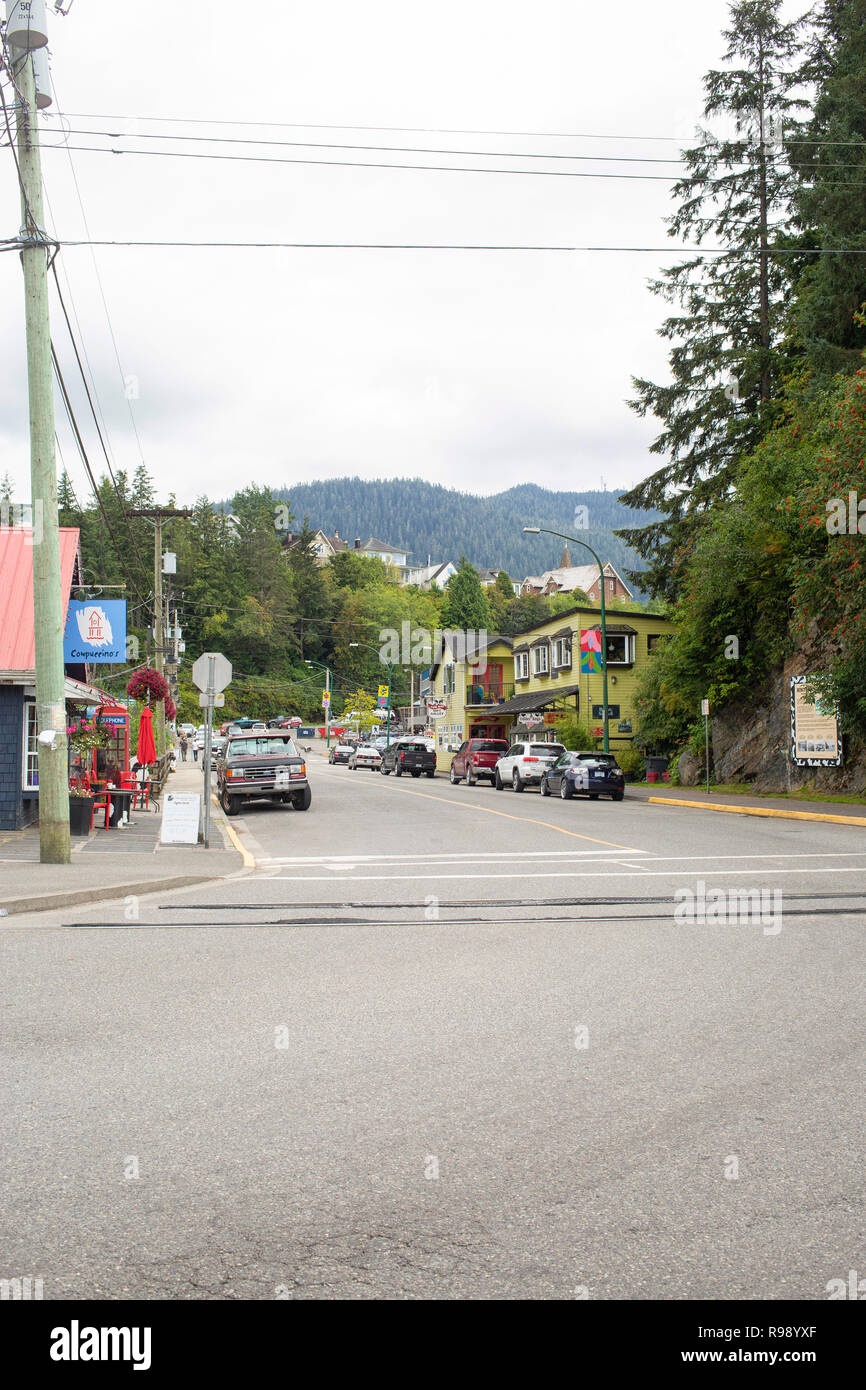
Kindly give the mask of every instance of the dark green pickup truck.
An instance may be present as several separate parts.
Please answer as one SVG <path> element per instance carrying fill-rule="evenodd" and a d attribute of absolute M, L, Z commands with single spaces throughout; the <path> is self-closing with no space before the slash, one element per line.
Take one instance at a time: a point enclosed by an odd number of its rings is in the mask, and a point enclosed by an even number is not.
<path fill-rule="evenodd" d="M 387 776 L 393 771 L 397 777 L 405 773 L 417 778 L 423 773 L 431 779 L 436 773 L 436 755 L 423 740 L 406 739 L 381 749 L 382 757 L 380 771 Z"/>

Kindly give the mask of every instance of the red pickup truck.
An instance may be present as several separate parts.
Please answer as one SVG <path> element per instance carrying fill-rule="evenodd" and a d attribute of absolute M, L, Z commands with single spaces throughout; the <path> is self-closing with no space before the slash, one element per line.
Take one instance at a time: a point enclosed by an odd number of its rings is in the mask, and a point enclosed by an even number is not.
<path fill-rule="evenodd" d="M 504 740 L 496 739 L 474 738 L 464 742 L 452 760 L 450 771 L 450 780 L 453 785 L 457 784 L 465 777 L 467 785 L 471 786 L 483 778 L 494 784 L 496 763 L 508 750 L 509 744 Z"/>

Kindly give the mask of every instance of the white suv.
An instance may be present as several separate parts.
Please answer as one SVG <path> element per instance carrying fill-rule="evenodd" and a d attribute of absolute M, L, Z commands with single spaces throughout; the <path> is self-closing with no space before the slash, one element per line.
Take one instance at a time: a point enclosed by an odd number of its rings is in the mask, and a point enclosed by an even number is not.
<path fill-rule="evenodd" d="M 524 740 L 513 743 L 496 764 L 494 782 L 496 789 L 501 790 L 508 783 L 515 792 L 522 792 L 527 785 L 540 785 L 542 776 L 566 750 L 563 744 L 550 742 Z"/>

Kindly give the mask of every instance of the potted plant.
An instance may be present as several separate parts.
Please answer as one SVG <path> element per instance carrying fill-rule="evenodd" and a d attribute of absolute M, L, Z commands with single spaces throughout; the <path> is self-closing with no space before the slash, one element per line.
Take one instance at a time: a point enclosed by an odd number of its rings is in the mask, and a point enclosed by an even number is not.
<path fill-rule="evenodd" d="M 78 788 L 70 788 L 69 798 L 70 833 L 74 836 L 85 836 L 89 834 L 92 816 L 93 798 L 89 790 Z"/>

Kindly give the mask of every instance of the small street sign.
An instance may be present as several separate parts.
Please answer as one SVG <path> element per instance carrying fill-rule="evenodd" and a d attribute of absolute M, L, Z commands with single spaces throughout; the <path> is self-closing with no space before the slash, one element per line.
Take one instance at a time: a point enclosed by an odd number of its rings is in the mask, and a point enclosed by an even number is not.
<path fill-rule="evenodd" d="M 378 697 L 380 701 L 387 700 L 389 693 L 389 685 L 378 685 Z"/>
<path fill-rule="evenodd" d="M 199 705 L 204 708 L 211 707 L 224 707 L 225 703 L 225 695 L 222 693 L 209 697 L 207 693 L 201 693 L 199 696 Z"/>
<path fill-rule="evenodd" d="M 193 665 L 191 673 L 193 682 L 199 690 L 205 691 L 209 689 L 218 692 L 222 692 L 232 679 L 232 665 L 222 653 L 206 652 L 201 655 Z"/>

